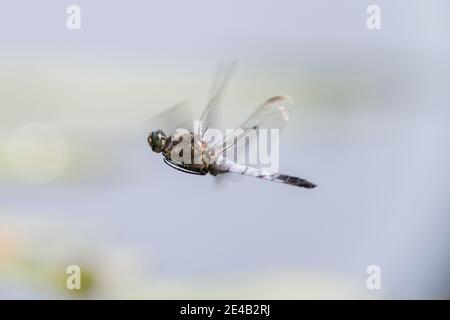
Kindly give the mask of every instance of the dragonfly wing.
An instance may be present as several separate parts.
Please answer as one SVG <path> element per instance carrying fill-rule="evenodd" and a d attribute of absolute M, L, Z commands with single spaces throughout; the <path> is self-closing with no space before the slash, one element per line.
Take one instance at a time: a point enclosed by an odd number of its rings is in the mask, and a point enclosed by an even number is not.
<path fill-rule="evenodd" d="M 236 61 L 233 61 L 232 63 L 221 65 L 216 72 L 216 74 L 211 88 L 208 102 L 200 118 L 201 124 L 202 122 L 201 128 L 199 128 L 198 136 L 203 137 L 208 128 L 214 123 L 215 118 L 217 114 L 218 107 L 221 101 L 230 77 L 236 65 Z"/>
<path fill-rule="evenodd" d="M 182 128 L 192 132 L 193 128 L 193 109 L 189 101 L 185 100 L 176 104 L 168 109 L 152 117 L 143 123 L 147 131 L 151 131 L 159 129 L 164 131 L 168 135 L 172 134 L 177 129 Z"/>
<path fill-rule="evenodd" d="M 279 129 L 281 133 L 287 124 L 290 116 L 290 109 L 292 108 L 293 102 L 291 98 L 287 96 L 276 96 L 269 99 L 254 111 L 250 116 L 239 128 L 235 129 L 233 134 L 225 138 L 224 140 L 212 145 L 212 147 L 215 151 L 216 154 L 223 154 L 228 148 L 235 148 L 236 155 L 241 149 L 247 149 L 241 147 L 244 146 L 248 147 L 249 135 L 256 132 L 260 129 Z"/>

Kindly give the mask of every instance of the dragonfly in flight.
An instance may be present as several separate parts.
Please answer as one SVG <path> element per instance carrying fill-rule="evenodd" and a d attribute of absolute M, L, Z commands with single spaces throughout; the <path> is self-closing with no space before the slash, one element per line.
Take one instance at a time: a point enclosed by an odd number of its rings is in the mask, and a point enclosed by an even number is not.
<path fill-rule="evenodd" d="M 205 139 L 206 132 L 212 124 L 229 77 L 234 67 L 234 63 L 227 67 L 223 67 L 218 73 L 212 89 L 209 101 L 200 118 L 200 125 L 195 129 L 183 129 L 181 135 L 177 129 L 190 127 L 186 122 L 169 124 L 173 127 L 165 130 L 159 127 L 150 133 L 147 139 L 152 151 L 162 154 L 165 163 L 173 168 L 189 174 L 221 176 L 231 173 L 238 174 L 310 189 L 316 187 L 314 183 L 302 178 L 274 172 L 248 165 L 238 163 L 225 157 L 225 152 L 231 148 L 238 153 L 237 146 L 247 142 L 245 140 L 251 130 L 270 128 L 282 130 L 289 120 L 289 111 L 292 101 L 288 96 L 276 96 L 269 99 L 255 110 L 251 115 L 240 127 L 235 130 L 236 134 L 216 142 L 210 142 Z M 185 103 L 179 103 L 162 114 L 158 117 L 174 122 L 181 121 L 170 118 L 183 113 L 184 118 L 188 112 Z M 180 158 L 182 154 L 187 143 L 190 155 Z"/>

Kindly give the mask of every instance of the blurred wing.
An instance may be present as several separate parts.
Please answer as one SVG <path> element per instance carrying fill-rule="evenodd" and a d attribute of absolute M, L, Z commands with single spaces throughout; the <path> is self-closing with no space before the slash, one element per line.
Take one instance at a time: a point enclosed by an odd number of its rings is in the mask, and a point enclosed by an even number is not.
<path fill-rule="evenodd" d="M 200 120 L 202 124 L 197 133 L 202 138 L 204 134 L 214 121 L 214 119 L 217 113 L 217 108 L 222 98 L 228 82 L 231 75 L 236 65 L 236 61 L 231 62 L 233 63 L 219 66 L 211 88 L 209 100 L 206 107 L 201 116 Z"/>
<path fill-rule="evenodd" d="M 151 131 L 159 129 L 164 131 L 168 135 L 172 134 L 176 129 L 181 128 L 191 131 L 193 130 L 193 110 L 188 100 L 181 102 L 158 114 L 145 121 L 144 125 L 147 130 Z"/>
<path fill-rule="evenodd" d="M 268 100 L 255 110 L 255 112 L 238 128 L 234 130 L 234 134 L 226 138 L 225 140 L 211 146 L 215 151 L 216 155 L 223 154 L 228 148 L 235 147 L 235 154 L 246 148 L 241 148 L 247 141 L 246 137 L 249 136 L 252 131 L 256 131 L 259 129 L 279 129 L 280 133 L 285 127 L 289 119 L 290 113 L 293 103 L 291 98 L 287 96 L 276 96 Z"/>
<path fill-rule="evenodd" d="M 219 191 L 221 191 L 225 190 L 228 186 L 230 184 L 238 182 L 243 179 L 246 175 L 226 174 L 220 174 L 216 176 L 215 176 L 213 182 L 214 180 L 214 190 Z"/>

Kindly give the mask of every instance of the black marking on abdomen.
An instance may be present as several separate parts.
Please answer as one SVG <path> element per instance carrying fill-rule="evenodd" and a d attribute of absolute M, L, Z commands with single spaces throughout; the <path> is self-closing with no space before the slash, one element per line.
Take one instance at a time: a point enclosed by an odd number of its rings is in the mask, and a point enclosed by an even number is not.
<path fill-rule="evenodd" d="M 262 175 L 256 176 L 259 178 L 269 180 L 276 182 L 279 182 L 295 186 L 302 187 L 309 189 L 316 187 L 317 186 L 313 183 L 304 179 L 283 174 L 273 174 L 271 175 Z"/>

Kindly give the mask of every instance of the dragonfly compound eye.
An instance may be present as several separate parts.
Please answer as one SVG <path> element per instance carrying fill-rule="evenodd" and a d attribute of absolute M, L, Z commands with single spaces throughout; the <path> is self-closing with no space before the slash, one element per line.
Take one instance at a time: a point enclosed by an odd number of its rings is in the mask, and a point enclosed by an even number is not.
<path fill-rule="evenodd" d="M 161 152 L 164 146 L 166 136 L 162 130 L 156 130 L 151 133 L 148 138 L 148 142 L 152 148 L 153 151 L 156 152 Z"/>
<path fill-rule="evenodd" d="M 151 147 L 153 143 L 152 138 L 152 134 L 149 134 L 147 139 L 148 141 L 148 143 Z"/>

